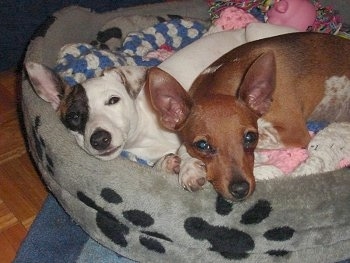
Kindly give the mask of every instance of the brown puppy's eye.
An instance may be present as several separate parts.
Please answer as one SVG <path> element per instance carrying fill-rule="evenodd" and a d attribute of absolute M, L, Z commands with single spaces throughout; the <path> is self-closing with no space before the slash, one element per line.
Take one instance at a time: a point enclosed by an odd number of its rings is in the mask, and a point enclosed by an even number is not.
<path fill-rule="evenodd" d="M 209 154 L 215 153 L 215 151 L 213 147 L 205 140 L 201 139 L 203 140 L 201 140 L 194 142 L 194 145 L 196 148 L 198 150 L 205 153 L 211 153 Z"/>
<path fill-rule="evenodd" d="M 254 148 L 256 145 L 258 141 L 258 133 L 249 131 L 244 134 L 243 141 L 243 147 L 248 150 Z"/>
<path fill-rule="evenodd" d="M 120 98 L 115 96 L 114 96 L 110 98 L 106 104 L 107 105 L 113 105 L 119 102 Z"/>

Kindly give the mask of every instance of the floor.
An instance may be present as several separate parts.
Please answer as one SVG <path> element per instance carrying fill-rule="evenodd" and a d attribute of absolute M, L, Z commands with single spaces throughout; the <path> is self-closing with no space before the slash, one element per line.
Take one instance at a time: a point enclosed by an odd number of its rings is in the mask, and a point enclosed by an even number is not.
<path fill-rule="evenodd" d="M 14 71 L 10 70 L 5 72 L 0 72 L 0 252 L 0 263 L 12 262 L 21 243 L 25 237 L 32 223 L 40 209 L 47 195 L 47 191 L 32 163 L 28 153 L 27 153 L 18 118 L 18 94 L 20 90 L 20 75 Z"/>

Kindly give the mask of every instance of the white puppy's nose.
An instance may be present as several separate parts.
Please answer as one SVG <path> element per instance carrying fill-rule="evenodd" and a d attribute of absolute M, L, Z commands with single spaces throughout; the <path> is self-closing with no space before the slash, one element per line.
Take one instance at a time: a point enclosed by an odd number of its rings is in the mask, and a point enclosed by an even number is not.
<path fill-rule="evenodd" d="M 100 151 L 100 150 L 104 150 L 107 149 L 111 142 L 111 134 L 107 131 L 102 129 L 98 129 L 91 135 L 90 139 L 90 143 L 93 148 Z"/>

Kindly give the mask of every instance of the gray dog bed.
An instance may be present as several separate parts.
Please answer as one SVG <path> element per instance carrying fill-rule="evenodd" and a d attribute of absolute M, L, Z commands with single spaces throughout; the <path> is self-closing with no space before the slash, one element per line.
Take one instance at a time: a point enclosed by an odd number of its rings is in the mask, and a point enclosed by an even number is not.
<path fill-rule="evenodd" d="M 284 177 L 257 182 L 256 191 L 250 199 L 241 203 L 229 203 L 217 196 L 216 192 L 210 188 L 196 193 L 190 193 L 182 190 L 178 185 L 177 178 L 121 157 L 115 160 L 106 162 L 100 161 L 88 155 L 78 147 L 74 139 L 60 122 L 51 106 L 39 98 L 33 91 L 27 79 L 24 79 L 22 89 L 23 96 L 22 107 L 30 151 L 47 185 L 63 207 L 82 228 L 93 238 L 103 245 L 130 259 L 142 262 L 230 262 L 234 260 L 242 262 L 336 262 L 350 257 L 350 169 L 343 169 L 332 172 L 299 177 Z M 89 43 L 96 38 L 98 32 L 109 20 L 119 19 L 123 34 L 143 28 L 145 18 L 135 17 L 139 15 L 165 16 L 171 14 L 202 19 L 208 19 L 207 8 L 201 0 L 179 2 L 174 2 L 131 8 L 100 14 L 96 14 L 78 7 L 71 7 L 54 14 L 55 21 L 51 24 L 46 33 L 34 39 L 29 46 L 25 59 L 45 64 L 51 67 L 55 66 L 57 53 L 62 46 L 68 43 Z M 128 22 L 133 17 L 132 21 L 143 20 L 142 25 Z"/>

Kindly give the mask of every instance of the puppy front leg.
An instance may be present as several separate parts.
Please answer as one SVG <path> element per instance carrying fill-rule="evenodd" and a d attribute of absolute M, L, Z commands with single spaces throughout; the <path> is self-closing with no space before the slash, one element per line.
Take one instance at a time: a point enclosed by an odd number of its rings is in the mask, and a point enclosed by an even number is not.
<path fill-rule="evenodd" d="M 173 173 L 178 174 L 180 170 L 180 166 L 181 158 L 177 155 L 173 153 L 169 153 L 164 156 L 155 163 L 154 167 L 163 171 L 167 173 Z"/>
<path fill-rule="evenodd" d="M 181 159 L 179 177 L 179 182 L 182 187 L 187 190 L 191 192 L 201 190 L 207 181 L 206 176 L 206 166 L 201 160 L 194 158 L 188 154 L 186 147 L 182 144 L 178 151 L 178 155 L 179 155 Z"/>

